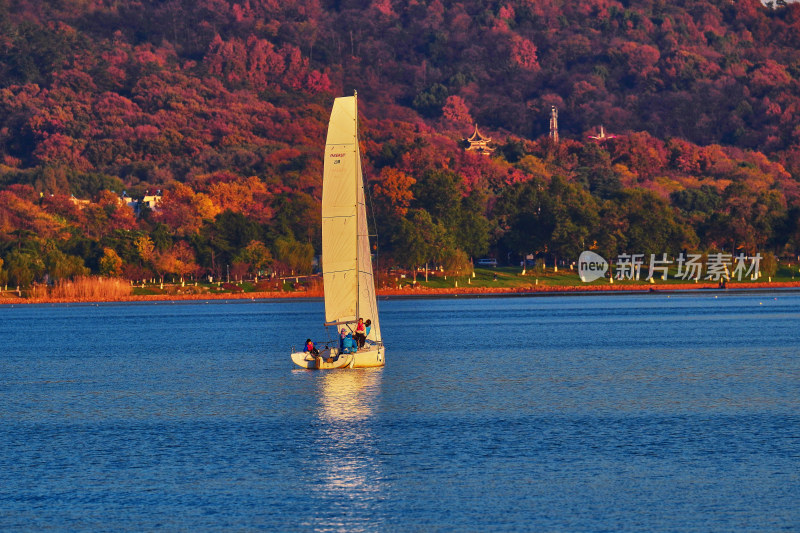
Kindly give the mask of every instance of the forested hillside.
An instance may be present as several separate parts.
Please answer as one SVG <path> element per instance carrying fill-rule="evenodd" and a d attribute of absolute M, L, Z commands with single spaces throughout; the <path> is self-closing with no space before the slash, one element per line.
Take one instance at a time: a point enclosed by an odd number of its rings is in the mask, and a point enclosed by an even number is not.
<path fill-rule="evenodd" d="M 21 285 L 91 273 L 141 278 L 251 272 L 306 272 L 319 252 L 322 153 L 332 98 L 358 91 L 364 165 L 378 226 L 382 264 L 410 267 L 430 261 L 457 270 L 468 258 L 489 255 L 514 263 L 529 253 L 551 261 L 576 259 L 581 250 L 592 249 L 610 258 L 622 253 L 676 253 L 682 250 L 797 255 L 800 241 L 800 4 L 777 2 L 768 7 L 755 0 L 583 0 L 433 1 L 119 0 L 0 1 L 0 284 Z M 464 149 L 475 122 L 492 141 L 490 157 Z M 136 213 L 120 197 L 137 199 L 161 190 L 159 206 Z M 558 108 L 560 142 L 547 137 L 551 107 Z M 612 135 L 596 140 L 601 125 Z"/>

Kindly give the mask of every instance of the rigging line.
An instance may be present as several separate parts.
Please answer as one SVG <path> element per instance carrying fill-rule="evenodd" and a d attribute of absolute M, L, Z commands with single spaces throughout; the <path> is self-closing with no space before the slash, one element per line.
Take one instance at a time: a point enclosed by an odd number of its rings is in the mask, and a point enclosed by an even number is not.
<path fill-rule="evenodd" d="M 377 227 L 374 209 L 374 202 L 372 197 L 370 184 L 364 171 L 363 165 L 361 165 L 362 175 L 362 184 L 365 191 L 365 207 L 367 207 L 372 220 L 372 226 L 375 230 L 375 258 L 376 256 L 374 270 L 378 270 L 379 252 L 379 245 L 377 235 Z M 369 232 L 369 220 L 367 226 L 367 237 L 373 236 Z M 358 115 L 356 112 L 356 129 L 358 132 Z M 359 149 L 358 153 L 360 159 L 363 159 Z M 356 135 L 356 146 L 358 146 L 358 138 Z"/>
<path fill-rule="evenodd" d="M 369 209 L 369 212 L 372 219 L 372 226 L 375 231 L 374 235 L 369 235 L 369 226 L 367 229 L 368 237 L 373 236 L 375 237 L 375 263 L 373 277 L 375 277 L 376 273 L 379 269 L 379 241 L 377 233 L 377 224 L 375 215 L 374 204 L 371 192 L 371 188 L 369 180 L 365 179 L 365 187 L 366 192 L 365 197 L 365 203 Z M 362 173 L 363 175 L 363 168 Z M 377 292 L 377 285 L 376 290 Z"/>

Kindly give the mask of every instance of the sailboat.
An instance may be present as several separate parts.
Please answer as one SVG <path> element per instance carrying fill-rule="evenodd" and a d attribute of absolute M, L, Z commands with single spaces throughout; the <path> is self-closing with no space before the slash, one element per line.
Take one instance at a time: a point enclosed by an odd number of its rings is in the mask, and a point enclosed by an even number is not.
<path fill-rule="evenodd" d="M 303 368 L 320 369 L 378 367 L 385 365 L 385 350 L 382 339 L 377 306 L 365 202 L 365 197 L 357 128 L 357 93 L 353 96 L 336 98 L 331 112 L 324 156 L 322 208 L 322 261 L 325 315 L 325 327 L 334 329 L 335 334 L 320 351 L 319 357 L 306 352 L 294 352 L 290 355 L 294 363 Z M 354 333 L 359 318 L 372 321 L 364 346 L 351 353 L 340 350 L 339 340 L 343 329 L 345 333 Z"/>

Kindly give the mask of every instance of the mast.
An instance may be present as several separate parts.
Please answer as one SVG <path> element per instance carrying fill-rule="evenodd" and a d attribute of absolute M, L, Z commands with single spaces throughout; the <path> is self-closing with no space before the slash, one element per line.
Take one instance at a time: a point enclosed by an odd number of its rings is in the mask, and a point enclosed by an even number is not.
<path fill-rule="evenodd" d="M 359 213 L 359 187 L 362 187 L 363 178 L 360 171 L 361 166 L 360 151 L 358 143 L 358 111 L 357 90 L 354 90 L 354 108 L 355 110 L 353 118 L 354 122 L 354 142 L 356 158 L 356 164 L 355 168 L 356 178 L 354 181 L 355 186 L 356 212 Z M 356 284 L 356 294 L 361 294 L 361 278 L 358 266 L 360 263 L 360 246 L 356 245 L 356 263 L 357 267 Z M 356 298 L 356 318 L 360 317 L 360 298 Z M 359 225 L 357 222 L 355 226 L 356 234 L 356 242 L 359 243 Z"/>

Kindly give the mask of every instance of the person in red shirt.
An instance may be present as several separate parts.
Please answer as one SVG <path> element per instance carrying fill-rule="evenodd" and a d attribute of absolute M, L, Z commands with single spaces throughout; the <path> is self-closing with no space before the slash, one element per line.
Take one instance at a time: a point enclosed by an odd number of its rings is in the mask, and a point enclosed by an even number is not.
<path fill-rule="evenodd" d="M 310 353 L 315 356 L 319 356 L 319 351 L 315 346 L 311 339 L 307 339 L 305 346 L 304 351 Z"/>
<path fill-rule="evenodd" d="M 354 338 L 356 341 L 358 347 L 360 348 L 364 346 L 366 339 L 366 327 L 363 318 L 359 318 L 357 325 L 355 329 Z"/>

